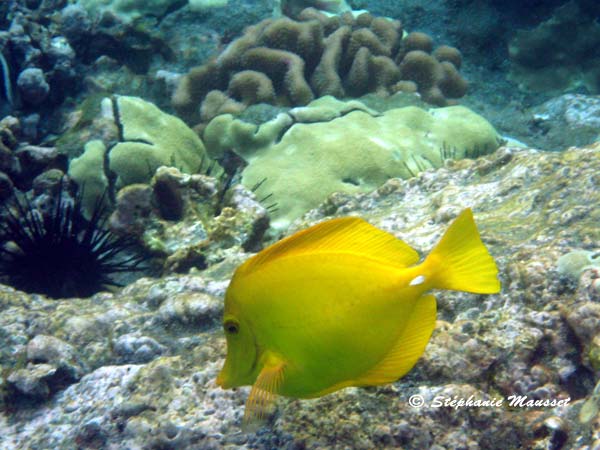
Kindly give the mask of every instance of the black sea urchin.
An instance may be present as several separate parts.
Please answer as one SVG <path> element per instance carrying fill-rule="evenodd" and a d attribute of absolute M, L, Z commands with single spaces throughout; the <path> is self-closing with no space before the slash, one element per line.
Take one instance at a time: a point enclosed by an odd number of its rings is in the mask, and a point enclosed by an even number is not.
<path fill-rule="evenodd" d="M 61 187 L 50 213 L 45 214 L 34 208 L 29 200 L 16 202 L 16 210 L 12 211 L 5 206 L 6 219 L 0 225 L 0 279 L 18 289 L 26 292 L 43 294 L 53 298 L 75 297 L 88 297 L 110 286 L 118 286 L 111 276 L 117 273 L 139 270 L 138 265 L 143 259 L 137 252 L 129 253 L 135 249 L 135 240 L 129 237 L 120 237 L 115 235 L 105 227 L 107 216 L 101 200 L 96 204 L 90 220 L 85 220 L 82 215 L 80 197 L 73 200 L 64 200 Z"/>

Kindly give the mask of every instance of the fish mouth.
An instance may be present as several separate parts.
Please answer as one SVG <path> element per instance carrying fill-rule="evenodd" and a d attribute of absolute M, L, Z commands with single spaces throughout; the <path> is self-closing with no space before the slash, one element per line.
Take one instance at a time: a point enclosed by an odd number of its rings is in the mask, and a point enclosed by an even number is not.
<path fill-rule="evenodd" d="M 255 356 L 250 367 L 246 373 L 245 378 L 253 381 L 246 381 L 245 383 L 235 375 L 236 371 L 231 369 L 226 358 L 224 364 L 216 378 L 216 384 L 223 389 L 229 389 L 249 384 L 253 384 L 257 376 L 252 376 L 255 371 L 261 355 L 260 348 L 253 335 L 253 341 Z"/>
<path fill-rule="evenodd" d="M 226 389 L 229 387 L 225 381 L 225 379 L 221 375 L 220 373 L 217 377 L 217 386 L 218 386 L 222 389 Z"/>
<path fill-rule="evenodd" d="M 216 384 L 223 389 L 230 389 L 237 386 L 236 384 L 231 381 L 232 380 L 227 377 L 226 377 L 222 370 L 218 375 L 216 379 Z"/>
<path fill-rule="evenodd" d="M 217 377 L 216 382 L 217 385 L 223 389 L 227 389 L 229 386 L 228 386 L 222 373 L 223 372 L 220 372 Z"/>

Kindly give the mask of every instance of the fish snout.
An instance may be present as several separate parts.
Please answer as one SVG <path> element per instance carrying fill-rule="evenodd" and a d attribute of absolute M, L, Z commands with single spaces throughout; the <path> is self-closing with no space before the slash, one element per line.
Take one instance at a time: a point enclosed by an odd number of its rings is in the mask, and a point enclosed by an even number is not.
<path fill-rule="evenodd" d="M 223 373 L 223 371 L 221 371 L 218 375 L 215 383 L 223 389 L 227 389 L 231 387 L 230 385 L 231 384 L 227 382 L 226 378 Z"/>

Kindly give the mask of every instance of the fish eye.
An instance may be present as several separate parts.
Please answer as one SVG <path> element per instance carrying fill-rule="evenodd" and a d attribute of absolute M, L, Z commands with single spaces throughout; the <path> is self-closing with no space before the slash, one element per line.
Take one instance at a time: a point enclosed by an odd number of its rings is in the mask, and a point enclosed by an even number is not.
<path fill-rule="evenodd" d="M 236 321 L 232 320 L 228 320 L 224 322 L 224 329 L 227 334 L 233 335 L 238 333 L 239 331 L 239 323 Z"/>

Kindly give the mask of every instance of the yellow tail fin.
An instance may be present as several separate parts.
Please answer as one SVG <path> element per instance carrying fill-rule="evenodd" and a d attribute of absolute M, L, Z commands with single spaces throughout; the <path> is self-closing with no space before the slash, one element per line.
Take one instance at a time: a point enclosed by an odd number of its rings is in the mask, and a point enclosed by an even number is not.
<path fill-rule="evenodd" d="M 434 288 L 489 294 L 500 292 L 500 283 L 497 277 L 498 271 L 496 264 L 484 245 L 481 241 L 477 228 L 474 221 L 472 211 L 468 208 L 463 211 L 450 226 L 438 244 L 426 259 L 424 263 L 433 275 L 432 284 Z"/>

